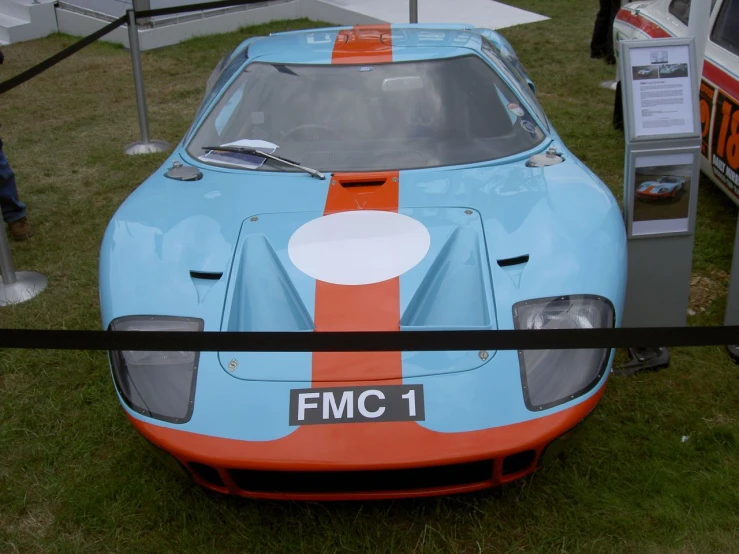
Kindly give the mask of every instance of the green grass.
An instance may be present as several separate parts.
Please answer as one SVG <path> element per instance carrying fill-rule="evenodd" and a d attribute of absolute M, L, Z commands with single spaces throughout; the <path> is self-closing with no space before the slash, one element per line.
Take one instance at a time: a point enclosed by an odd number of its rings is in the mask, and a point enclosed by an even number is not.
<path fill-rule="evenodd" d="M 711 552 L 739 552 L 739 392 L 738 371 L 722 348 L 672 349 L 672 366 L 661 372 L 611 380 L 603 400 L 568 457 L 505 489 L 500 499 L 489 493 L 411 501 L 330 504 L 260 502 L 216 496 L 180 480 L 157 462 L 124 417 L 116 399 L 103 352 L 0 351 L 0 552 Z M 32 302 L 0 309 L 0 328 L 97 329 L 100 323 L 97 290 L 98 248 L 107 222 L 120 202 L 163 161 L 164 155 L 125 157 L 122 146 L 139 138 L 129 56 L 123 49 L 99 42 L 0 98 L 1 131 L 37 236 L 12 246 L 16 268 L 42 271 L 51 286 Z M 504 30 L 537 84 L 544 107 L 566 143 L 621 197 L 624 139 L 610 127 L 613 93 L 597 86 L 614 76 L 614 68 L 587 56 L 596 3 L 583 0 L 519 0 L 514 4 L 553 17 L 548 21 Z M 152 137 L 178 142 L 199 105 L 206 77 L 222 55 L 247 35 L 316 24 L 303 20 L 258 27 L 145 53 L 143 59 Z M 694 264 L 696 276 L 691 324 L 722 324 L 737 210 L 711 183 L 701 183 Z M 73 43 L 73 37 L 57 36 L 6 47 L 0 78 L 7 78 Z"/>

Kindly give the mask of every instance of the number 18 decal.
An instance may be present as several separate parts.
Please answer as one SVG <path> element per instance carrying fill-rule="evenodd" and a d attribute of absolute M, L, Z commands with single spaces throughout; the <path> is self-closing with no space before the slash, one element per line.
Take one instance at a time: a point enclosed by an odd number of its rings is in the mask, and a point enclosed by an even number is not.
<path fill-rule="evenodd" d="M 739 104 L 722 92 L 719 92 L 716 104 L 716 113 L 713 132 L 713 147 L 712 166 L 714 174 L 730 189 L 739 195 L 739 136 Z"/>

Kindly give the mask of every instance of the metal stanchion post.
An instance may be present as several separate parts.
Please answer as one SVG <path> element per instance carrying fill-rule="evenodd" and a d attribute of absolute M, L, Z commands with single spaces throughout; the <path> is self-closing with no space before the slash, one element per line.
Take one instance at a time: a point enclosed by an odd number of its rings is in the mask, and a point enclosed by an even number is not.
<path fill-rule="evenodd" d="M 727 303 L 724 320 L 724 326 L 737 325 L 739 321 L 739 224 L 737 224 L 729 285 Z M 726 346 L 730 355 L 735 362 L 739 363 L 739 341 L 738 343 Z"/>
<path fill-rule="evenodd" d="M 0 306 L 3 306 L 20 303 L 31 299 L 45 289 L 47 285 L 47 281 L 46 277 L 39 273 L 22 271 L 16 272 L 13 265 L 10 250 L 6 233 L 4 228 L 0 228 L 0 272 L 2 275 L 2 281 L 0 284 Z"/>
<path fill-rule="evenodd" d="M 150 140 L 149 133 L 148 118 L 145 97 L 138 32 L 134 10 L 128 10 L 128 31 L 134 81 L 137 104 L 138 116 L 142 140 L 139 142 L 135 142 L 126 146 L 124 150 L 128 155 L 164 152 L 168 150 L 170 146 L 168 142 L 160 140 Z"/>
<path fill-rule="evenodd" d="M 418 0 L 409 0 L 409 8 L 410 12 L 409 17 L 410 23 L 418 23 Z"/>

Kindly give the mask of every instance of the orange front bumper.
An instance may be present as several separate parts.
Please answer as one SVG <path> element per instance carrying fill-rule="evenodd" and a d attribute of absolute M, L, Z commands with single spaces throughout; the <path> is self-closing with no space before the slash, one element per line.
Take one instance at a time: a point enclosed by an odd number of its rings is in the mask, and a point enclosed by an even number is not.
<path fill-rule="evenodd" d="M 206 436 L 159 426 L 128 416 L 134 426 L 149 442 L 175 457 L 198 484 L 218 492 L 255 498 L 319 500 L 375 499 L 430 496 L 474 491 L 497 486 L 516 480 L 534 471 L 542 454 L 549 444 L 578 425 L 594 408 L 601 397 L 605 387 L 601 387 L 592 397 L 571 408 L 530 421 L 489 429 L 458 433 L 442 433 L 429 430 L 413 422 L 336 424 L 303 426 L 282 439 L 262 442 L 243 441 Z"/>

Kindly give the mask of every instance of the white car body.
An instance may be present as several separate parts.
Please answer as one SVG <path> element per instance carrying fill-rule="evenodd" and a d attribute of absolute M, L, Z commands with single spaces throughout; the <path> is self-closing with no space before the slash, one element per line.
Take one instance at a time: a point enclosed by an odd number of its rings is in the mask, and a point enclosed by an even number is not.
<path fill-rule="evenodd" d="M 713 0 L 711 10 L 708 41 L 706 46 L 700 93 L 700 109 L 702 130 L 701 171 L 723 190 L 739 206 L 739 0 Z M 688 34 L 687 16 L 691 0 L 644 0 L 625 4 L 618 13 L 614 25 L 614 43 L 618 63 L 619 42 L 623 40 L 676 37 L 682 37 Z"/>

